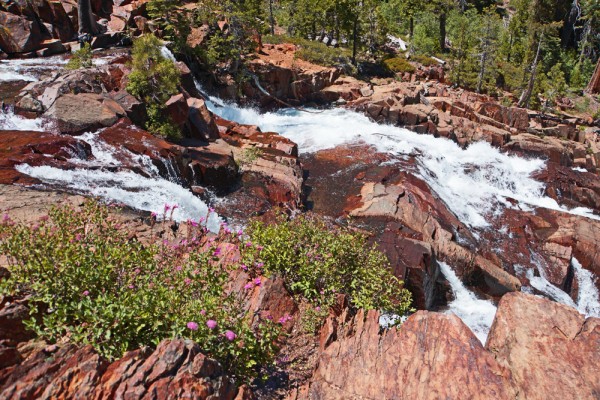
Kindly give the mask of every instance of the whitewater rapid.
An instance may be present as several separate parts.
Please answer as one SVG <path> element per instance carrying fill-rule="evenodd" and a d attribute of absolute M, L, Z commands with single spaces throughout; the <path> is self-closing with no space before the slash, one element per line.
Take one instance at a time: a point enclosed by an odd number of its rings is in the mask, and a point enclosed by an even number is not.
<path fill-rule="evenodd" d="M 351 143 L 364 143 L 373 147 L 377 150 L 398 158 L 416 155 L 417 167 L 415 173 L 427 183 L 462 222 L 474 229 L 486 228 L 490 225 L 490 220 L 509 207 L 518 207 L 529 210 L 535 207 L 549 208 L 600 220 L 591 209 L 583 208 L 568 209 L 544 194 L 544 184 L 530 177 L 533 173 L 545 167 L 544 160 L 533 158 L 527 159 L 502 153 L 486 142 L 476 142 L 464 149 L 451 140 L 418 134 L 403 128 L 375 123 L 363 115 L 353 111 L 338 108 L 305 112 L 293 109 L 287 109 L 262 114 L 255 110 L 226 103 L 215 97 L 211 97 L 207 105 L 212 112 L 226 119 L 245 124 L 257 125 L 264 131 L 277 132 L 298 144 L 300 152 L 309 153 Z M 508 199 L 518 200 L 516 205 Z"/>

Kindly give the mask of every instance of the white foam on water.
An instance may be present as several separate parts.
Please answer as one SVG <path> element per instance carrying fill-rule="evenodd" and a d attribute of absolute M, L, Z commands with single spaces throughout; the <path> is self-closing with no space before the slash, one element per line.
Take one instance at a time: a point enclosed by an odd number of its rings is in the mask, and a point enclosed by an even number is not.
<path fill-rule="evenodd" d="M 571 261 L 578 284 L 577 310 L 588 317 L 595 317 L 600 318 L 600 295 L 595 283 L 597 279 L 591 271 L 584 269 L 579 261 L 574 256 Z"/>
<path fill-rule="evenodd" d="M 497 308 L 491 301 L 479 299 L 474 293 L 468 290 L 449 265 L 443 262 L 438 261 L 441 271 L 449 282 L 454 296 L 454 300 L 448 304 L 448 311 L 457 315 L 473 332 L 478 339 L 485 345 L 489 331 L 493 322 Z"/>
<path fill-rule="evenodd" d="M 192 192 L 176 183 L 161 177 L 157 168 L 148 156 L 134 154 L 125 149 L 118 149 L 102 141 L 98 136 L 98 132 L 88 132 L 78 137 L 90 145 L 94 160 L 82 160 L 74 155 L 71 161 L 80 168 L 66 170 L 49 166 L 33 166 L 22 164 L 15 167 L 17 171 L 38 179 L 47 184 L 57 186 L 97 197 L 109 202 L 117 202 L 139 210 L 154 212 L 162 217 L 165 204 L 178 206 L 173 213 L 173 220 L 184 221 L 190 219 L 197 221 L 208 216 L 208 229 L 217 233 L 222 219 L 214 212 L 210 212 L 207 204 L 197 197 Z M 127 169 L 113 171 L 116 168 L 134 166 L 144 171 L 147 177 Z M 120 162 L 123 158 L 127 163 Z M 171 216 L 169 210 L 167 217 Z"/>
<path fill-rule="evenodd" d="M 529 280 L 532 287 L 536 289 L 547 297 L 553 300 L 577 309 L 577 305 L 569 295 L 561 289 L 549 282 L 547 279 L 543 268 L 538 268 L 539 276 L 535 276 L 533 268 L 526 271 L 526 275 Z"/>
<path fill-rule="evenodd" d="M 29 119 L 15 114 L 11 111 L 4 112 L 0 110 L 0 130 L 9 130 L 32 131 L 44 131 L 45 123 L 43 119 L 39 118 L 33 119 Z"/>
<path fill-rule="evenodd" d="M 208 206 L 188 190 L 174 183 L 164 179 L 144 177 L 131 171 L 119 171 L 93 170 L 81 168 L 70 170 L 65 170 L 49 166 L 32 167 L 26 164 L 21 164 L 15 167 L 20 172 L 41 180 L 49 185 L 59 185 L 80 193 L 85 193 L 112 202 L 122 203 L 135 209 L 157 213 L 160 217 L 163 213 L 165 204 L 178 205 L 173 214 L 173 219 L 177 221 L 185 221 L 190 218 L 197 221 L 202 217 L 206 217 L 208 213 Z M 209 215 L 208 229 L 217 233 L 221 221 L 217 214 L 213 212 Z"/>
<path fill-rule="evenodd" d="M 361 114 L 343 109 L 311 110 L 314 112 L 303 112 L 292 108 L 262 114 L 255 110 L 228 104 L 212 96 L 207 104 L 210 110 L 223 118 L 246 124 L 258 125 L 263 131 L 275 131 L 297 143 L 301 152 L 314 152 L 346 144 L 361 142 L 372 146 L 379 151 L 400 157 L 410 154 L 417 155 L 418 173 L 441 198 L 452 212 L 464 223 L 474 228 L 488 227 L 490 218 L 501 213 L 505 207 L 519 207 L 526 209 L 533 207 L 542 207 L 598 219 L 591 209 L 583 208 L 568 209 L 560 205 L 553 199 L 544 195 L 544 184 L 532 178 L 532 173 L 545 167 L 545 161 L 534 158 L 530 159 L 504 154 L 486 142 L 473 143 L 465 150 L 450 140 L 416 133 L 399 127 L 377 124 Z M 517 206 L 513 205 L 508 199 L 517 199 Z"/>

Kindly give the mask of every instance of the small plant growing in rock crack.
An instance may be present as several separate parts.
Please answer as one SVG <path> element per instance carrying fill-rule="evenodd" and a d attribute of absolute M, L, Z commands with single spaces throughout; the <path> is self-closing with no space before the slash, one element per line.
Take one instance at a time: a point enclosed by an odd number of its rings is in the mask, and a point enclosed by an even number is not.
<path fill-rule="evenodd" d="M 79 211 L 66 207 L 53 208 L 46 217 L 31 225 L 15 223 L 6 214 L 0 222 L 0 254 L 7 257 L 11 277 L 0 282 L 0 294 L 27 296 L 31 314 L 26 326 L 42 337 L 53 342 L 66 339 L 74 343 L 91 344 L 101 354 L 110 359 L 120 358 L 125 351 L 147 346 L 155 346 L 164 339 L 178 337 L 193 339 L 200 345 L 206 355 L 219 360 L 227 371 L 241 380 L 255 377 L 260 367 L 271 363 L 276 356 L 280 326 L 266 318 L 251 326 L 238 296 L 225 290 L 231 266 L 224 262 L 224 250 L 208 238 L 195 236 L 172 243 L 165 240 L 158 243 L 142 244 L 112 218 L 105 206 L 89 200 Z"/>
<path fill-rule="evenodd" d="M 80 49 L 74 52 L 71 58 L 67 63 L 66 68 L 72 70 L 83 68 L 92 68 L 92 49 L 90 44 L 85 42 Z"/>
<path fill-rule="evenodd" d="M 400 316 L 410 312 L 411 293 L 403 287 L 403 283 L 393 275 L 387 257 L 373 245 L 369 245 L 365 235 L 346 228 L 336 227 L 328 227 L 323 220 L 315 216 L 300 215 L 292 220 L 281 214 L 277 219 L 276 223 L 268 225 L 258 221 L 252 221 L 246 230 L 249 240 L 240 246 L 243 266 L 248 270 L 251 276 L 257 276 L 263 273 L 276 274 L 282 277 L 291 292 L 308 300 L 314 308 L 315 313 L 320 315 L 319 310 L 330 308 L 338 294 L 346 294 L 350 305 L 356 308 L 375 309 Z"/>
<path fill-rule="evenodd" d="M 262 155 L 262 149 L 253 145 L 252 147 L 247 147 L 243 149 L 240 157 L 238 161 L 237 160 L 238 167 L 243 168 L 252 164 Z"/>

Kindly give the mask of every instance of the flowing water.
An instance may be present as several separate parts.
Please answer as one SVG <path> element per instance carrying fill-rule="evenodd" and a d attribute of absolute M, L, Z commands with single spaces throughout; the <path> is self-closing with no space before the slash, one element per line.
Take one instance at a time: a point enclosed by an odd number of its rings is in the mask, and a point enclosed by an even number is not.
<path fill-rule="evenodd" d="M 485 142 L 474 143 L 465 150 L 452 141 L 427 135 L 421 135 L 406 129 L 374 123 L 362 114 L 343 109 L 315 110 L 311 113 L 288 109 L 262 114 L 255 110 L 228 104 L 213 97 L 207 103 L 209 109 L 223 118 L 246 124 L 258 125 L 263 131 L 277 132 L 297 143 L 301 152 L 313 152 L 346 144 L 361 142 L 374 147 L 379 151 L 398 157 L 416 155 L 418 166 L 417 174 L 437 193 L 451 211 L 464 223 L 474 229 L 486 228 L 491 218 L 498 215 L 507 207 L 514 207 L 509 199 L 518 200 L 518 207 L 525 208 L 543 207 L 563 211 L 596 219 L 600 219 L 592 210 L 585 208 L 568 209 L 560 205 L 553 199 L 544 195 L 544 184 L 532 178 L 530 174 L 545 167 L 545 161 L 538 159 L 528 159 L 504 154 Z"/>
<path fill-rule="evenodd" d="M 427 135 L 421 135 L 406 129 L 374 123 L 362 114 L 343 109 L 313 110 L 306 112 L 293 109 L 286 109 L 262 114 L 255 110 L 226 103 L 217 98 L 211 97 L 207 104 L 210 110 L 223 118 L 246 124 L 257 125 L 264 131 L 277 132 L 297 143 L 300 152 L 308 153 L 331 148 L 344 144 L 363 143 L 400 159 L 409 156 L 414 156 L 417 161 L 416 175 L 423 179 L 461 221 L 472 228 L 474 234 L 490 226 L 490 221 L 509 207 L 518 207 L 525 210 L 542 207 L 596 219 L 600 219 L 591 209 L 583 208 L 568 209 L 544 194 L 544 184 L 532 178 L 533 173 L 545 167 L 544 160 L 507 155 L 485 142 L 474 143 L 464 150 L 452 141 Z M 440 262 L 441 270 L 451 286 L 455 298 L 448 306 L 448 310 L 461 318 L 484 344 L 497 308 L 491 301 L 481 300 L 463 284 L 449 265 Z M 585 315 L 595 315 L 600 305 L 597 292 L 593 282 L 593 274 L 574 264 L 580 287 L 580 300 L 576 303 L 563 291 L 553 286 L 543 277 L 533 277 L 533 271 L 528 271 L 533 286 L 550 298 L 576 308 Z M 384 325 L 388 325 L 394 321 L 386 316 L 379 321 Z M 516 205 L 508 199 L 517 200 Z"/>
<path fill-rule="evenodd" d="M 475 232 L 489 227 L 490 221 L 509 207 L 528 209 L 543 207 L 596 219 L 600 218 L 587 208 L 568 209 L 544 194 L 544 185 L 531 177 L 532 173 L 543 168 L 545 164 L 543 160 L 533 158 L 529 159 L 504 154 L 485 142 L 475 143 L 464 149 L 449 140 L 414 133 L 406 129 L 374 123 L 362 114 L 342 109 L 316 110 L 309 112 L 288 109 L 262 114 L 255 110 L 226 103 L 212 96 L 206 103 L 214 113 L 224 118 L 241 123 L 257 125 L 264 131 L 274 131 L 296 142 L 303 154 L 346 144 L 363 143 L 399 159 L 415 157 L 418 165 L 413 172 L 424 180 L 458 218 Z M 208 208 L 206 204 L 171 179 L 164 179 L 147 158 L 131 154 L 126 155 L 127 160 L 144 171 L 143 175 L 126 168 L 117 160 L 124 158 L 123 152 L 98 140 L 97 133 L 88 133 L 80 137 L 91 145 L 94 156 L 93 161 L 72 160 L 79 167 L 68 171 L 47 166 L 35 167 L 20 165 L 18 170 L 50 184 L 65 187 L 75 191 L 95 195 L 110 201 L 117 201 L 137 209 L 162 213 L 164 203 L 178 203 L 174 217 L 179 220 L 206 216 Z M 440 263 L 442 271 L 451 285 L 455 298 L 449 305 L 449 311 L 454 312 L 469 326 L 480 340 L 484 343 L 496 309 L 490 301 L 479 299 L 463 285 L 449 265 Z M 543 276 L 535 277 L 530 271 L 532 286 L 553 299 L 572 305 L 588 315 L 597 315 L 600 305 L 593 275 L 574 260 L 573 264 L 580 289 L 578 302 L 572 301 L 568 295 L 550 284 Z M 41 130 L 45 128 L 43 120 L 27 120 L 10 113 L 0 115 L 0 129 Z M 35 80 L 37 75 L 26 68 L 26 62 L 0 62 L 0 80 L 19 76 L 23 80 Z M 211 212 L 210 227 L 216 230 L 220 219 Z M 165 49 L 165 56 L 172 58 L 172 54 Z"/>
<path fill-rule="evenodd" d="M 440 268 L 450 285 L 454 296 L 454 300 L 448 304 L 448 311 L 457 315 L 473 332 L 482 343 L 485 344 L 490 328 L 493 322 L 497 307 L 491 301 L 478 299 L 475 294 L 467 289 L 449 265 L 443 262 L 438 262 Z"/>

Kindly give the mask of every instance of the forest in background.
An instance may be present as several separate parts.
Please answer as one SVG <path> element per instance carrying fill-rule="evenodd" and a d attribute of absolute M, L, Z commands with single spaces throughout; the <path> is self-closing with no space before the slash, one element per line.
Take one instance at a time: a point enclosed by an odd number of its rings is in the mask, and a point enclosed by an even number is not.
<path fill-rule="evenodd" d="M 162 21 L 165 37 L 173 41 L 176 51 L 183 54 L 194 52 L 210 67 L 236 72 L 243 63 L 244 58 L 255 50 L 260 37 L 263 42 L 293 42 L 302 46 L 299 56 L 315 63 L 340 66 L 349 74 L 364 75 L 365 65 L 379 65 L 400 73 L 404 64 L 385 60 L 409 58 L 425 63 L 432 63 L 431 55 L 444 60 L 449 64 L 449 80 L 455 85 L 479 92 L 493 95 L 510 92 L 519 106 L 539 109 L 566 102 L 579 111 L 586 111 L 586 101 L 577 98 L 588 83 L 600 54 L 600 3 L 596 0 L 433 0 L 425 2 L 416 0 L 226 0 L 220 1 L 208 0 L 183 6 L 176 0 L 152 0 L 148 8 L 151 16 Z M 208 39 L 203 46 L 192 50 L 185 44 L 192 27 L 207 26 Z M 390 37 L 403 39 L 407 45 L 406 50 L 390 47 Z"/>

